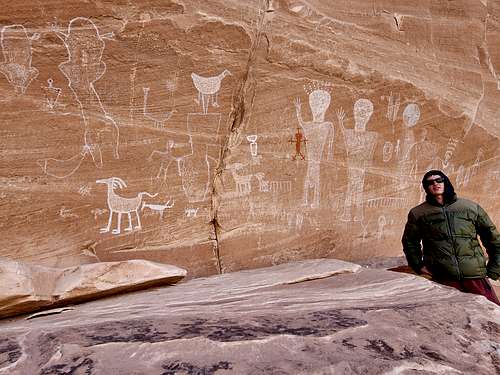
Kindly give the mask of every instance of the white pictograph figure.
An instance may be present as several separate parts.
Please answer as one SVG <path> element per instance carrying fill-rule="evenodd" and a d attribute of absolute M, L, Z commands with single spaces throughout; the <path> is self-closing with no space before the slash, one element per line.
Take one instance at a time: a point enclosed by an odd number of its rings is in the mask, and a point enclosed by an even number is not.
<path fill-rule="evenodd" d="M 185 211 L 186 217 L 197 217 L 197 213 L 199 209 L 200 208 L 186 208 Z"/>
<path fill-rule="evenodd" d="M 163 219 L 164 214 L 164 210 L 172 208 L 174 206 L 174 202 L 170 203 L 170 199 L 164 204 L 156 204 L 142 203 L 141 210 L 142 211 L 146 208 L 148 208 L 153 211 L 159 212 L 160 216 L 160 219 Z"/>
<path fill-rule="evenodd" d="M 405 127 L 410 128 L 416 125 L 416 124 L 420 118 L 420 109 L 418 105 L 414 103 L 409 103 L 405 108 L 403 112 L 403 121 L 405 125 Z"/>
<path fill-rule="evenodd" d="M 181 176 L 182 166 L 183 160 L 187 157 L 192 155 L 193 153 L 192 143 L 190 139 L 189 144 L 189 151 L 178 155 L 176 150 L 182 145 L 178 145 L 171 139 L 167 141 L 167 142 L 165 151 L 154 150 L 148 158 L 148 161 L 152 161 L 154 155 L 159 155 L 162 161 L 156 178 L 160 178 L 163 172 L 163 179 L 166 180 L 168 170 L 172 162 L 176 161 L 177 168 L 177 172 L 178 176 Z"/>
<path fill-rule="evenodd" d="M 292 189 L 292 182 L 289 180 L 274 180 L 268 182 L 269 190 L 270 191 L 274 193 L 290 193 Z"/>
<path fill-rule="evenodd" d="M 258 148 L 257 140 L 258 136 L 256 135 L 249 135 L 246 137 L 248 142 L 249 142 L 250 152 L 253 157 L 256 157 L 258 153 L 257 154 Z"/>
<path fill-rule="evenodd" d="M 53 111 L 56 105 L 60 95 L 62 91 L 62 89 L 57 87 L 54 87 L 52 78 L 49 78 L 47 81 L 48 86 L 42 86 L 43 91 L 44 89 L 48 110 Z"/>
<path fill-rule="evenodd" d="M 314 82 L 304 88 L 309 94 L 309 103 L 313 119 L 309 122 L 304 122 L 302 116 L 302 110 L 300 98 L 296 98 L 295 103 L 296 113 L 299 124 L 302 129 L 307 140 L 306 151 L 308 165 L 304 183 L 303 205 L 313 208 L 318 208 L 320 204 L 320 193 L 321 189 L 320 182 L 320 168 L 322 156 L 327 137 L 333 129 L 332 123 L 324 120 L 326 112 L 330 105 L 331 97 L 328 91 L 330 85 L 324 83 Z M 312 188 L 312 199 L 310 199 L 310 191 Z"/>
<path fill-rule="evenodd" d="M 459 188 L 463 186 L 466 186 L 467 182 L 468 182 L 464 165 L 460 165 L 457 169 L 456 179 L 455 181 L 455 185 L 458 189 Z"/>
<path fill-rule="evenodd" d="M 373 113 L 373 105 L 371 101 L 367 99 L 358 99 L 354 105 L 354 129 L 346 129 L 344 126 L 345 113 L 342 108 L 337 111 L 339 126 L 343 134 L 346 146 L 348 183 L 344 208 L 343 212 L 340 219 L 344 221 L 358 221 L 362 222 L 364 218 L 363 203 L 363 198 L 365 175 L 367 169 L 371 164 L 378 134 L 375 132 L 366 130 L 367 124 Z M 352 212 L 354 206 L 354 217 Z"/>
<path fill-rule="evenodd" d="M 384 143 L 383 150 L 383 161 L 386 163 L 390 161 L 392 157 L 394 148 L 392 142 L 387 141 Z"/>
<path fill-rule="evenodd" d="M 484 150 L 480 147 L 477 152 L 476 157 L 474 163 L 470 166 L 466 168 L 464 165 L 460 165 L 457 171 L 456 182 L 456 187 L 467 187 L 470 181 L 477 173 L 480 166 L 481 160 L 484 154 Z"/>
<path fill-rule="evenodd" d="M 445 153 L 442 160 L 442 166 L 443 170 L 449 174 L 453 173 L 453 166 L 451 163 L 451 159 L 453 158 L 455 151 L 457 147 L 460 142 L 460 140 L 455 138 L 450 138 L 448 141 Z"/>
<path fill-rule="evenodd" d="M 407 159 L 411 161 L 412 166 L 408 168 L 413 179 L 417 180 L 419 176 L 429 170 L 438 168 L 437 163 L 438 158 L 436 145 L 427 140 L 427 135 L 428 131 L 423 127 L 420 131 L 419 139 L 411 147 L 408 151 Z"/>
<path fill-rule="evenodd" d="M 482 187 L 483 191 L 487 193 L 488 194 L 493 194 L 493 198 L 496 202 L 495 196 L 499 194 L 500 192 L 500 170 L 495 169 L 499 166 L 497 166 L 492 170 L 487 173 L 487 177 L 485 182 Z"/>
<path fill-rule="evenodd" d="M 398 163 L 399 173 L 399 185 L 402 189 L 410 186 L 410 183 L 414 181 L 417 178 L 415 168 L 415 156 L 412 157 L 412 153 L 411 152 L 416 143 L 413 127 L 414 127 L 420 118 L 420 110 L 418 105 L 414 103 L 410 103 L 405 108 L 403 112 L 403 122 L 404 126 L 403 135 L 403 141 L 402 141 L 400 158 Z"/>
<path fill-rule="evenodd" d="M 207 114 L 210 101 L 213 107 L 219 107 L 217 100 L 218 93 L 220 89 L 222 80 L 228 75 L 232 75 L 229 70 L 225 69 L 223 72 L 216 76 L 212 77 L 203 77 L 195 73 L 191 73 L 192 80 L 195 87 L 198 91 L 198 97 L 195 101 L 202 106 L 202 113 Z"/>
<path fill-rule="evenodd" d="M 190 148 L 191 154 L 187 156 L 182 160 L 181 167 L 182 187 L 189 203 L 195 203 L 204 201 L 208 196 L 213 179 L 214 170 L 218 162 L 218 158 L 220 151 L 220 141 L 219 132 L 221 120 L 221 114 L 216 113 L 204 114 L 199 114 L 189 113 L 187 116 L 187 129 L 190 140 Z"/>
<path fill-rule="evenodd" d="M 266 191 L 268 188 L 268 182 L 264 180 L 264 173 L 260 172 L 253 174 L 241 175 L 237 173 L 245 167 L 245 165 L 241 163 L 233 163 L 229 165 L 228 164 L 227 169 L 229 169 L 234 180 L 236 184 L 236 194 L 239 196 L 247 195 L 251 193 L 252 190 L 251 183 L 252 178 L 254 177 L 258 180 L 259 184 L 259 191 Z"/>
<path fill-rule="evenodd" d="M 119 159 L 118 147 L 119 143 L 119 129 L 113 118 L 105 111 L 100 98 L 93 84 L 100 79 L 106 71 L 106 64 L 102 61 L 102 57 L 105 45 L 104 39 L 112 38 L 113 33 L 101 35 L 95 24 L 87 18 L 80 17 L 71 20 L 66 34 L 56 30 L 56 35 L 63 41 L 68 53 L 68 60 L 58 65 L 59 69 L 68 80 L 69 86 L 80 108 L 84 131 L 84 137 L 82 149 L 80 153 L 68 159 L 64 160 L 50 158 L 38 161 L 46 174 L 59 178 L 66 178 L 74 173 L 89 154 L 97 168 L 101 168 L 103 164 L 101 147 L 102 143 L 101 139 L 104 132 L 111 132 L 114 158 Z"/>
<path fill-rule="evenodd" d="M 379 240 L 381 240 L 383 238 L 384 234 L 384 228 L 387 224 L 387 220 L 385 216 L 381 215 L 379 217 L 377 222 L 378 226 L 376 234 L 376 238 Z"/>
<path fill-rule="evenodd" d="M 392 132 L 394 135 L 395 131 L 395 124 L 398 114 L 400 106 L 400 94 L 394 95 L 391 91 L 390 94 L 387 108 L 386 117 L 390 122 L 391 120 L 392 128 Z"/>
<path fill-rule="evenodd" d="M 483 148 L 480 147 L 477 152 L 475 160 L 471 167 L 469 168 L 470 172 L 470 174 L 469 172 L 470 178 L 469 179 L 475 176 L 477 173 L 484 155 L 484 151 Z"/>
<path fill-rule="evenodd" d="M 296 218 L 295 225 L 296 229 L 301 230 L 303 225 L 304 218 L 303 214 L 299 213 L 296 214 Z"/>
<path fill-rule="evenodd" d="M 92 189 L 89 185 L 84 185 L 79 188 L 78 193 L 83 197 L 87 197 L 91 195 Z"/>
<path fill-rule="evenodd" d="M 148 109 L 148 100 L 150 89 L 149 87 L 143 87 L 143 93 L 144 97 L 143 102 L 143 111 L 144 117 L 153 121 L 155 128 L 160 128 L 158 129 L 164 128 L 166 123 L 176 111 L 175 109 L 161 113 L 155 114 L 151 113 Z"/>
<path fill-rule="evenodd" d="M 112 218 L 114 213 L 118 215 L 118 220 L 116 228 L 112 230 L 112 234 L 121 234 L 121 218 L 122 214 L 127 214 L 128 218 L 129 224 L 125 231 L 132 231 L 133 229 L 131 213 L 134 211 L 138 222 L 134 229 L 141 229 L 142 227 L 139 212 L 141 208 L 142 201 L 144 194 L 150 197 L 154 197 L 158 194 L 151 194 L 143 191 L 133 198 L 127 198 L 117 195 L 114 191 L 114 189 L 127 187 L 126 183 L 120 178 L 116 177 L 112 177 L 107 179 L 102 179 L 96 180 L 96 183 L 101 184 L 107 184 L 107 203 L 109 211 L 109 217 L 107 227 L 99 229 L 101 233 L 106 233 L 110 231 L 112 223 Z"/>
<path fill-rule="evenodd" d="M 39 39 L 39 34 L 35 33 L 29 36 L 23 25 L 11 25 L 2 27 L 0 42 L 4 58 L 4 62 L 0 63 L 0 72 L 3 73 L 18 94 L 24 94 L 30 83 L 38 76 L 39 72 L 36 68 L 31 66 L 32 60 L 32 52 L 31 47 L 33 40 Z"/>

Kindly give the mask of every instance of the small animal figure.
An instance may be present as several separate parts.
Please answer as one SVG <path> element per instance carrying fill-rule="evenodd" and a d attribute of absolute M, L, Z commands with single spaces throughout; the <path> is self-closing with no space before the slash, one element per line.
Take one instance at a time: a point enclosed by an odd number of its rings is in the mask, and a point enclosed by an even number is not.
<path fill-rule="evenodd" d="M 171 208 L 174 206 L 174 202 L 173 201 L 170 205 L 170 200 L 169 200 L 164 204 L 153 204 L 143 203 L 141 208 L 141 212 L 144 208 L 148 208 L 152 210 L 152 211 L 156 211 L 160 213 L 160 219 L 163 219 L 164 210 L 167 209 Z"/>
<path fill-rule="evenodd" d="M 217 100 L 218 91 L 220 90 L 222 80 L 228 75 L 232 75 L 231 74 L 226 68 L 223 72 L 216 76 L 212 77 L 203 77 L 193 72 L 191 75 L 194 85 L 198 91 L 198 99 L 194 101 L 202 105 L 203 113 L 206 114 L 208 113 L 208 107 L 211 99 L 213 107 L 219 107 Z"/>
<path fill-rule="evenodd" d="M 141 206 L 143 196 L 146 195 L 150 197 L 154 197 L 158 194 L 152 194 L 145 192 L 140 192 L 135 198 L 125 198 L 118 195 L 114 192 L 114 188 L 122 188 L 127 187 L 126 183 L 120 178 L 116 177 L 112 177 L 107 179 L 102 179 L 96 180 L 96 183 L 101 184 L 107 184 L 107 202 L 109 210 L 109 218 L 107 227 L 101 228 L 100 232 L 103 233 L 109 232 L 111 228 L 113 212 L 118 214 L 118 221 L 116 229 L 112 229 L 112 234 L 121 234 L 121 216 L 124 212 L 128 215 L 129 225 L 124 231 L 131 231 L 133 228 L 132 223 L 131 212 L 135 212 L 137 219 L 137 225 L 135 229 L 142 229 L 139 213 L 139 209 Z"/>
<path fill-rule="evenodd" d="M 189 217 L 197 217 L 198 208 L 186 208 L 185 211 L 186 216 Z"/>

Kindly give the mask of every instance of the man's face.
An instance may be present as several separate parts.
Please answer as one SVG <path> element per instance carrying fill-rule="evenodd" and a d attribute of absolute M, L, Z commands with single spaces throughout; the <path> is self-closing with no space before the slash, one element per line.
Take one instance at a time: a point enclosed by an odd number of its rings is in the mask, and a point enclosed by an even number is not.
<path fill-rule="evenodd" d="M 431 175 L 425 180 L 428 192 L 432 195 L 437 196 L 435 195 L 440 195 L 444 194 L 444 179 L 439 175 Z"/>

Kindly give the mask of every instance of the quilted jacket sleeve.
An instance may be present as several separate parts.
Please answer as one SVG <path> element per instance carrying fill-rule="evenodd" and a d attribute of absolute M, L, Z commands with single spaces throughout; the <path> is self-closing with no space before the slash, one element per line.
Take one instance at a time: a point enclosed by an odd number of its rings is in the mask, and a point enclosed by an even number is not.
<path fill-rule="evenodd" d="M 420 274 L 423 266 L 422 259 L 421 236 L 414 214 L 410 211 L 406 225 L 404 231 L 402 239 L 403 248 L 408 264 L 416 273 Z"/>
<path fill-rule="evenodd" d="M 500 276 L 500 234 L 496 227 L 482 207 L 478 206 L 478 216 L 476 226 L 477 233 L 479 234 L 481 241 L 487 251 L 489 259 L 487 266 L 487 276 L 494 280 L 498 279 Z"/>

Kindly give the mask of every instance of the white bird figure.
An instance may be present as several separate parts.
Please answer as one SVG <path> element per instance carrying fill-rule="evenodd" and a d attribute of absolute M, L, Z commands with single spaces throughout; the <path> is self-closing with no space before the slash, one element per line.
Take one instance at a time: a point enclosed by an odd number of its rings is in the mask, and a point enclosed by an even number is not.
<path fill-rule="evenodd" d="M 203 77 L 194 73 L 191 74 L 192 79 L 194 85 L 198 91 L 198 99 L 194 101 L 202 105 L 203 113 L 206 114 L 208 113 L 208 108 L 211 98 L 213 107 L 218 107 L 217 99 L 218 91 L 220 90 L 221 82 L 227 75 L 231 75 L 229 70 L 225 69 L 223 72 L 216 76 L 212 77 Z"/>

